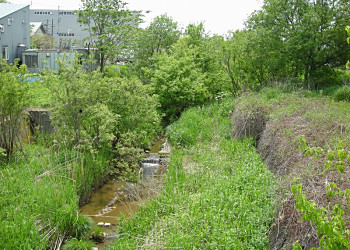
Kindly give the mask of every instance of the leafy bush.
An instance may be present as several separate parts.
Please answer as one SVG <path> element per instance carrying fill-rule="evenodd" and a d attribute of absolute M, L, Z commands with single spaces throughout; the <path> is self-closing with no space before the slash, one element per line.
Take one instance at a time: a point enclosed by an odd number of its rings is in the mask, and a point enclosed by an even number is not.
<path fill-rule="evenodd" d="M 266 249 L 268 245 L 268 239 L 267 232 L 274 214 L 274 177 L 266 168 L 249 140 L 239 141 L 233 141 L 230 136 L 231 126 L 229 116 L 229 111 L 233 105 L 232 99 L 227 99 L 220 103 L 214 103 L 200 107 L 193 107 L 185 111 L 179 120 L 170 126 L 167 132 L 170 142 L 183 144 L 187 147 L 173 147 L 166 184 L 160 196 L 143 208 L 136 214 L 132 220 L 124 220 L 118 229 L 120 236 L 112 249 L 154 249 L 173 248 L 196 249 Z M 182 138 L 189 138 L 190 143 L 185 142 Z M 200 123 L 195 123 L 190 124 L 191 119 Z M 189 125 L 196 128 L 188 128 Z"/>
<path fill-rule="evenodd" d="M 108 77 L 112 77 L 119 78 L 127 75 L 128 73 L 128 65 L 118 65 L 112 64 L 114 65 L 105 66 L 105 70 L 104 74 Z"/>
<path fill-rule="evenodd" d="M 350 249 L 350 232 L 347 228 L 349 227 L 347 217 L 345 213 L 347 206 L 344 206 L 344 201 L 338 201 L 330 207 L 327 208 L 317 205 L 315 201 L 309 201 L 302 189 L 302 184 L 294 184 L 291 190 L 296 200 L 295 208 L 300 212 L 303 212 L 302 219 L 303 220 L 311 221 L 316 228 L 318 236 L 321 236 L 318 249 Z M 311 155 L 318 160 L 321 157 L 327 159 L 324 168 L 326 170 L 335 169 L 344 174 L 350 163 L 350 152 L 346 152 L 343 148 L 329 149 L 326 151 L 320 147 L 309 147 L 304 137 L 300 137 L 299 140 L 300 141 L 299 150 L 303 151 L 305 156 Z M 340 197 L 346 200 L 346 205 L 349 203 L 350 189 L 346 189 L 344 190 L 338 187 L 336 183 L 333 182 L 329 183 L 326 181 L 326 187 L 327 201 L 332 197 Z M 302 249 L 298 242 L 292 246 L 296 250 Z"/>
<path fill-rule="evenodd" d="M 0 60 L 0 148 L 6 151 L 4 152 L 8 158 L 12 155 L 15 149 L 18 142 L 17 133 L 18 130 L 24 115 L 23 111 L 26 106 L 27 108 L 28 100 L 27 96 L 28 84 L 26 81 L 21 82 L 20 79 L 23 78 L 26 72 L 26 66 L 17 67 L 17 63 L 11 64 L 7 64 L 5 60 Z"/>
<path fill-rule="evenodd" d="M 195 60 L 196 52 L 193 47 L 189 47 L 182 38 L 173 48 L 172 53 L 158 55 L 155 59 L 156 63 L 152 74 L 151 83 L 154 88 L 154 92 L 159 95 L 160 108 L 166 119 L 172 121 L 177 118 L 186 107 L 204 103 L 210 96 L 210 94 L 206 86 L 208 80 L 205 73 L 202 72 Z"/>
<path fill-rule="evenodd" d="M 54 74 L 48 71 L 43 78 L 55 99 L 52 117 L 58 129 L 57 131 L 58 141 L 67 145 L 78 146 L 86 149 L 113 148 L 113 141 L 118 139 L 122 134 L 132 131 L 135 135 L 134 140 L 134 146 L 139 147 L 149 145 L 160 129 L 160 120 L 156 110 L 158 104 L 156 96 L 150 94 L 150 87 L 144 85 L 136 79 L 109 78 L 104 76 L 98 72 L 87 73 L 82 66 L 74 64 L 76 66 L 71 67 L 61 62 L 59 74 Z"/>
<path fill-rule="evenodd" d="M 334 93 L 334 99 L 337 101 L 343 101 L 350 102 L 350 87 L 348 86 L 344 86 L 340 88 Z"/>

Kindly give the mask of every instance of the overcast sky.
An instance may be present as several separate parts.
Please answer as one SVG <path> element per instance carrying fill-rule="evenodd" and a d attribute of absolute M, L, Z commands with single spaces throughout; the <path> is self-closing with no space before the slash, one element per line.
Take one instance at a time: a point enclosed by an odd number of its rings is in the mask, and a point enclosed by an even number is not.
<path fill-rule="evenodd" d="M 206 30 L 212 33 L 223 34 L 230 30 L 242 29 L 244 26 L 244 22 L 249 15 L 255 10 L 259 9 L 262 3 L 262 0 L 186 0 L 125 0 L 125 2 L 129 3 L 129 9 L 134 10 L 151 11 L 151 13 L 145 16 L 146 25 L 156 16 L 166 13 L 176 21 L 183 27 L 184 27 L 190 23 L 197 23 L 204 21 Z M 32 4 L 30 8 L 37 9 L 58 9 L 56 8 L 73 10 L 79 8 L 81 4 L 80 0 L 9 0 L 9 2 L 15 3 Z"/>

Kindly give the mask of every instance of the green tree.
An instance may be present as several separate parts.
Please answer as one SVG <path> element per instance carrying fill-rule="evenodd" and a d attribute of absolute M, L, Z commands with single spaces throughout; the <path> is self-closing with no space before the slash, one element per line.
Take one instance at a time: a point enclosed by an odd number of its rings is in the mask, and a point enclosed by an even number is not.
<path fill-rule="evenodd" d="M 28 86 L 26 82 L 19 81 L 23 77 L 26 72 L 26 68 L 22 67 L 18 68 L 16 63 L 14 64 L 7 64 L 5 60 L 1 60 L 0 63 L 0 157 L 3 152 L 9 158 L 15 150 L 16 142 L 19 143 L 18 136 L 19 127 L 24 124 L 24 110 L 27 106 L 28 100 L 26 97 Z"/>
<path fill-rule="evenodd" d="M 160 109 L 165 116 L 165 121 L 172 121 L 178 117 L 185 108 L 192 105 L 204 103 L 210 96 L 210 94 L 207 88 L 208 82 L 208 78 L 202 71 L 196 60 L 197 53 L 193 46 L 188 46 L 188 38 L 182 38 L 172 48 L 171 53 L 167 54 L 166 53 L 159 55 L 154 58 L 155 64 L 151 79 L 151 84 L 154 88 L 154 92 L 159 95 Z"/>
<path fill-rule="evenodd" d="M 31 46 L 31 48 L 36 49 L 53 49 L 55 46 L 55 41 L 53 37 L 49 35 L 45 34 L 36 34 L 32 36 L 31 36 L 30 40 Z"/>
<path fill-rule="evenodd" d="M 140 12 L 128 10 L 126 7 L 126 3 L 120 0 L 82 0 L 82 8 L 77 12 L 79 15 L 78 21 L 88 26 L 87 30 L 90 32 L 89 41 L 91 45 L 97 48 L 100 55 L 99 63 L 101 72 L 103 72 L 107 60 L 112 59 L 126 53 L 130 50 L 130 43 L 135 33 L 137 27 L 141 20 L 140 17 Z"/>
<path fill-rule="evenodd" d="M 254 56 L 251 52 L 250 45 L 250 39 L 252 39 L 253 34 L 250 32 L 245 30 L 243 31 L 238 31 L 230 33 L 226 39 L 222 37 L 217 37 L 217 45 L 218 49 L 217 54 L 217 59 L 222 69 L 225 73 L 230 83 L 230 92 L 235 96 L 239 93 L 242 88 L 251 87 L 256 81 L 253 76 L 254 76 L 258 65 L 252 65 L 252 60 Z"/>
<path fill-rule="evenodd" d="M 350 18 L 350 5 L 349 1 L 339 0 L 320 1 L 298 0 L 266 0 L 261 10 L 254 13 L 248 21 L 248 27 L 259 35 L 259 41 L 264 41 L 260 50 L 265 50 L 269 58 L 267 66 L 269 73 L 268 77 L 272 80 L 281 77 L 303 77 L 306 83 L 311 87 L 317 87 L 330 82 L 329 76 L 333 73 L 332 69 L 344 64 L 346 55 L 350 50 L 344 46 L 345 33 L 344 30 L 346 21 Z"/>
<path fill-rule="evenodd" d="M 149 83 L 149 79 L 145 77 L 144 73 L 143 68 L 148 68 L 152 66 L 152 56 L 157 53 L 164 52 L 168 52 L 171 46 L 178 41 L 181 33 L 178 27 L 178 24 L 172 20 L 172 18 L 165 15 L 161 15 L 153 19 L 149 26 L 145 29 L 140 29 L 136 38 L 134 49 L 134 57 L 132 66 L 133 70 L 140 79 L 145 83 Z"/>
<path fill-rule="evenodd" d="M 112 150 L 114 146 L 114 141 L 117 141 L 126 134 L 132 134 L 133 146 L 138 147 L 146 146 L 153 140 L 160 128 L 159 117 L 156 110 L 158 104 L 157 97 L 150 94 L 150 87 L 144 85 L 139 81 L 135 79 L 125 79 L 104 77 L 100 72 L 86 72 L 83 65 L 79 64 L 80 58 L 76 57 L 75 61 L 69 65 L 66 61 L 60 63 L 58 75 L 52 72 L 46 72 L 44 79 L 55 98 L 52 116 L 56 126 L 59 128 L 56 135 L 60 137 L 60 141 L 72 146 L 87 147 L 91 146 L 95 149 L 104 148 Z"/>
<path fill-rule="evenodd" d="M 206 87 L 210 94 L 210 97 L 213 97 L 219 93 L 228 91 L 229 87 L 229 83 L 225 74 L 218 62 L 217 58 L 219 54 L 219 48 L 216 37 L 210 37 L 205 31 L 203 23 L 199 23 L 198 25 L 193 24 L 189 24 L 186 29 L 185 33 L 186 39 L 185 39 L 187 46 L 193 49 L 194 57 L 194 61 L 200 71 L 206 78 Z"/>

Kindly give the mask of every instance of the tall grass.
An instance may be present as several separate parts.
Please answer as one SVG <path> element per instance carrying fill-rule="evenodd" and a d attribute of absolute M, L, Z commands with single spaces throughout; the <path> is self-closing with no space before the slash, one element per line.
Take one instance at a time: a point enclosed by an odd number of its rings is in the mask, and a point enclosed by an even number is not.
<path fill-rule="evenodd" d="M 231 125 L 228 112 L 233 109 L 233 99 L 227 99 L 220 103 L 215 103 L 202 107 L 192 108 L 183 113 L 180 119 L 168 128 L 167 133 L 169 139 L 174 146 L 170 161 L 166 184 L 160 196 L 144 207 L 136 214 L 132 220 L 123 220 L 119 229 L 120 236 L 112 249 L 133 249 L 137 248 L 152 249 L 160 249 L 170 247 L 190 249 L 262 249 L 267 248 L 268 242 L 267 232 L 274 213 L 275 184 L 273 176 L 267 169 L 256 152 L 251 140 L 237 141 L 230 138 Z"/>
<path fill-rule="evenodd" d="M 0 249 L 37 249 L 54 248 L 60 245 L 64 239 L 71 237 L 82 238 L 89 232 L 91 225 L 90 219 L 79 215 L 79 200 L 87 195 L 96 180 L 106 174 L 108 164 L 104 155 L 96 155 L 95 157 L 72 150 L 63 150 L 48 148 L 38 145 L 28 145 L 22 150 L 26 157 L 19 153 L 13 157 L 11 162 L 5 165 L 0 165 Z"/>

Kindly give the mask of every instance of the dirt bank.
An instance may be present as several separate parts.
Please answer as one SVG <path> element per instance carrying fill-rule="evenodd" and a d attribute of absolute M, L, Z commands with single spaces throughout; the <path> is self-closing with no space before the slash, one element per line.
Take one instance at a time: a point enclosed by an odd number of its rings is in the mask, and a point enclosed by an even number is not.
<path fill-rule="evenodd" d="M 238 138 L 245 136 L 253 137 L 256 141 L 257 150 L 266 163 L 270 171 L 274 173 L 279 180 L 279 198 L 275 221 L 271 228 L 270 235 L 270 249 L 291 249 L 294 242 L 298 240 L 304 249 L 309 249 L 317 246 L 320 238 L 317 234 L 317 228 L 310 223 L 301 221 L 301 214 L 294 208 L 295 200 L 290 190 L 293 183 L 297 178 L 303 186 L 303 190 L 309 200 L 314 200 L 317 205 L 330 209 L 337 199 L 326 196 L 325 183 L 334 182 L 344 188 L 348 188 L 349 171 L 342 175 L 332 170 L 325 171 L 323 167 L 325 160 L 322 156 L 317 160 L 310 156 L 306 157 L 298 148 L 300 136 L 304 136 L 309 146 L 321 147 L 326 150 L 334 148 L 341 142 L 344 149 L 349 149 L 350 135 L 347 129 L 350 125 L 350 109 L 349 104 L 333 102 L 325 98 L 305 97 L 305 93 L 286 94 L 274 89 L 266 89 L 259 93 L 247 93 L 238 99 L 236 108 L 232 115 L 233 131 L 233 137 Z M 344 207 L 348 205 L 343 203 Z"/>

